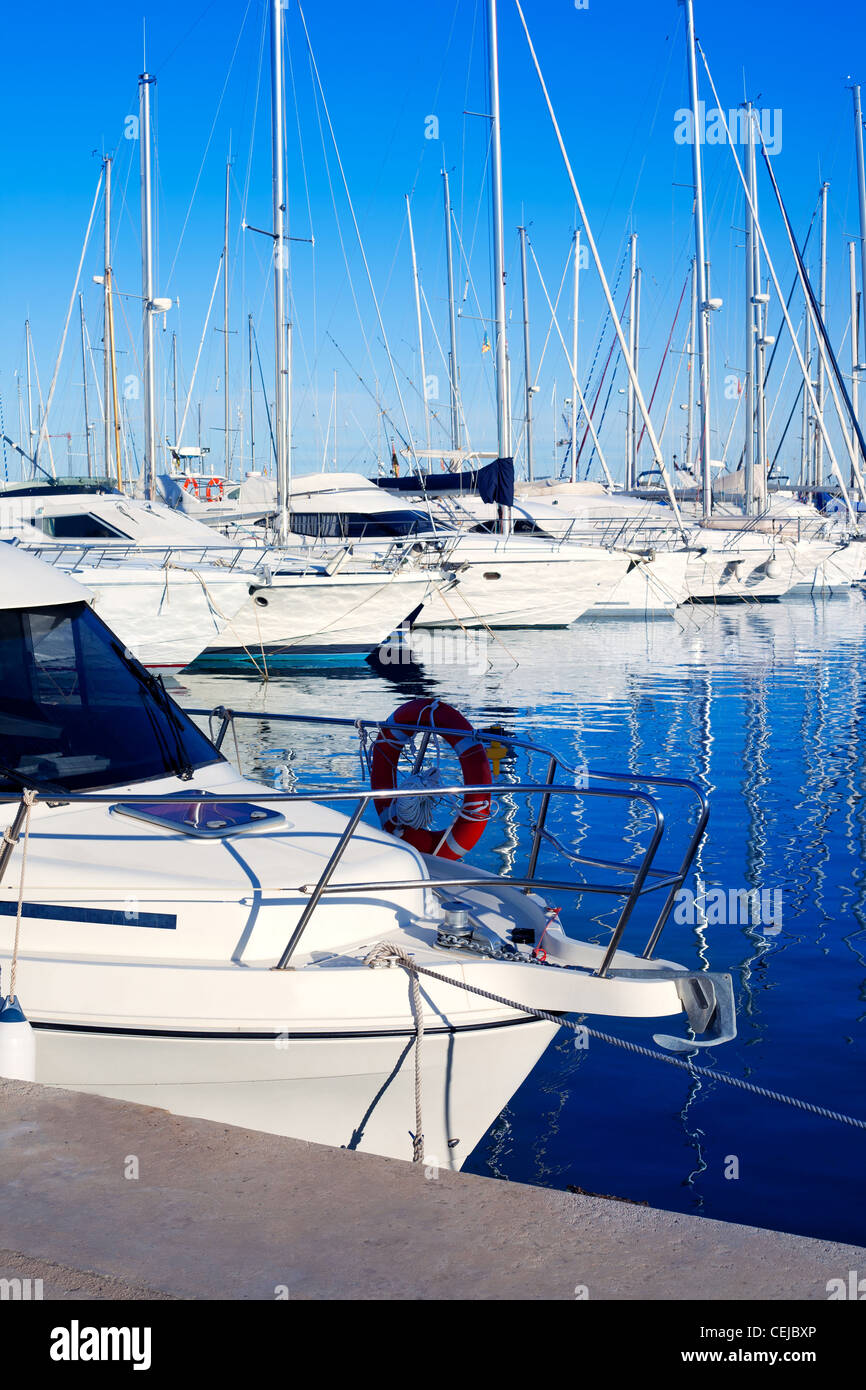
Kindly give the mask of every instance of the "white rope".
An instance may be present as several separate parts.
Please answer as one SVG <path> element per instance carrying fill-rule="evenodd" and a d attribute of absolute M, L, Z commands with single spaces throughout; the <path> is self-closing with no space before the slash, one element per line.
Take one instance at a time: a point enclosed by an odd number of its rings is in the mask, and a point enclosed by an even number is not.
<path fill-rule="evenodd" d="M 26 808 L 26 812 L 23 836 L 21 871 L 20 875 L 14 940 L 10 971 L 9 1000 L 14 1000 L 15 995 L 21 924 L 27 853 L 29 838 L 31 811 L 37 795 L 35 790 L 29 789 L 24 791 L 22 800 Z M 16 843 L 8 830 L 4 833 L 4 840 L 8 843 Z"/>
<path fill-rule="evenodd" d="M 413 1136 L 413 1163 L 424 1162 L 424 1145 L 422 1107 L 421 1053 L 424 1027 L 423 1005 L 417 971 L 413 958 L 400 946 L 394 943 L 380 942 L 365 956 L 364 963 L 371 967 L 384 966 L 394 960 L 404 967 L 410 975 L 412 990 L 412 1005 L 416 1030 L 415 1039 L 415 1072 L 414 1076 L 415 1096 L 415 1131 Z"/>

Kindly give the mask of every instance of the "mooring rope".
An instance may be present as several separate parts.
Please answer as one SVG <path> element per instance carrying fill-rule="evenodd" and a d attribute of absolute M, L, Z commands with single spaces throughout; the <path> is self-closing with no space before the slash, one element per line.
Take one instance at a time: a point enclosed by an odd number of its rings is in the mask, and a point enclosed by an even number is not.
<path fill-rule="evenodd" d="M 383 965 L 394 959 L 408 971 L 412 985 L 412 1004 L 416 1030 L 414 1050 L 415 1058 L 414 1084 L 415 1088 L 415 1131 L 413 1137 L 413 1163 L 424 1162 L 424 1137 L 423 1133 L 421 1055 L 424 1026 L 423 1006 L 418 975 L 418 968 L 410 955 L 399 945 L 387 942 L 381 942 L 371 950 L 365 958 L 364 963 L 372 967 Z"/>
<path fill-rule="evenodd" d="M 10 968 L 10 980 L 8 997 L 10 1002 L 15 999 L 15 994 L 22 914 L 27 854 L 29 839 L 31 812 L 37 796 L 36 790 L 25 789 L 21 800 L 26 807 L 26 814 L 23 832 L 22 855 L 13 949 Z M 3 838 L 8 843 L 17 843 L 6 829 Z"/>
<path fill-rule="evenodd" d="M 381 966 L 392 960 L 407 970 L 413 981 L 413 1008 L 415 1012 L 416 1038 L 423 1030 L 420 991 L 417 987 L 417 976 L 423 975 L 453 987 L 463 989 L 485 999 L 636 1054 L 685 1070 L 692 1076 L 697 1075 L 794 1108 L 862 1130 L 866 1130 L 866 1120 L 860 1119 L 694 1063 L 569 1020 L 560 1015 L 513 1001 L 463 981 L 442 975 L 417 963 L 402 947 L 394 943 L 382 942 L 365 957 L 365 965 Z M 421 1132 L 421 1088 L 419 1046 L 416 1041 L 415 1096 L 416 1120 L 416 1135 Z"/>

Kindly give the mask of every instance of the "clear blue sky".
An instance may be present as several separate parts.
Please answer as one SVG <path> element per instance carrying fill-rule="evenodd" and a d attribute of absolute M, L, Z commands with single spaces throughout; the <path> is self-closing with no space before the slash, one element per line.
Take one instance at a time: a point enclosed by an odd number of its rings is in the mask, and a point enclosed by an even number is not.
<path fill-rule="evenodd" d="M 104 149 L 115 152 L 115 268 L 119 289 L 140 294 L 137 143 L 124 138 L 124 118 L 136 112 L 145 23 L 147 66 L 156 76 L 157 293 L 180 298 L 158 335 L 160 401 L 166 384 L 172 329 L 178 333 L 183 396 L 189 386 L 221 247 L 226 156 L 232 148 L 231 323 L 233 420 L 243 410 L 244 457 L 248 457 L 246 315 L 256 322 L 268 392 L 272 393 L 272 316 L 266 240 L 240 229 L 241 218 L 266 227 L 270 218 L 269 85 L 267 42 L 258 81 L 265 0 L 120 6 L 97 0 L 84 10 L 50 0 L 38 10 L 14 7 L 4 19 L 2 207 L 0 385 L 7 433 L 19 438 L 18 377 L 24 367 L 24 321 L 29 315 L 43 396 L 47 393 Z M 423 441 L 415 319 L 404 198 L 410 192 L 422 282 L 435 329 L 424 314 L 427 369 L 440 380 L 439 416 L 447 424 L 447 377 L 436 339 L 447 348 L 441 170 L 445 162 L 473 278 L 460 271 L 460 351 L 465 409 L 473 445 L 494 449 L 492 354 L 480 352 L 490 296 L 486 121 L 463 112 L 486 110 L 483 5 L 471 0 L 418 4 L 306 0 L 307 22 L 415 435 Z M 684 23 L 676 0 L 593 0 L 582 10 L 567 0 L 525 0 L 526 13 L 608 272 L 614 279 L 630 229 L 638 231 L 643 278 L 641 375 L 650 392 L 692 254 L 690 150 L 674 141 L 675 111 L 686 103 Z M 332 150 L 316 100 L 297 4 L 285 12 L 291 67 L 287 86 L 291 231 L 316 242 L 291 249 L 295 346 L 295 469 L 319 467 L 328 428 L 333 370 L 338 369 L 338 464 L 367 472 L 377 443 L 377 410 L 328 336 L 402 421 Z M 830 181 L 828 315 L 837 341 L 848 324 L 846 237 L 858 234 L 849 76 L 866 37 L 863 9 L 830 0 L 819 8 L 776 0 L 696 0 L 698 30 L 725 107 L 736 107 L 745 90 L 760 107 L 782 111 L 782 146 L 773 163 L 797 229 L 806 229 L 822 177 Z M 510 335 L 515 414 L 519 416 L 523 369 L 516 228 L 523 217 L 552 295 L 560 285 L 574 222 L 572 199 L 512 2 L 499 0 Z M 734 407 L 724 399 L 725 375 L 743 365 L 742 202 L 729 149 L 704 149 L 712 286 L 726 304 L 714 321 L 714 377 L 722 442 Z M 204 342 L 185 438 L 194 443 L 201 400 L 204 440 L 222 460 L 221 289 Z M 73 472 L 84 464 L 77 304 L 51 416 L 51 434 L 72 433 Z M 565 358 L 554 331 L 547 348 L 536 398 L 536 453 L 543 471 L 550 466 L 554 433 L 551 397 L 571 394 Z M 603 314 L 593 272 L 580 284 L 580 372 L 586 384 Z M 101 268 L 100 209 L 81 278 L 93 348 L 101 343 L 101 292 L 91 279 Z M 140 347 L 138 303 L 129 298 L 117 323 L 121 378 L 135 378 Z M 670 397 L 669 448 L 679 453 L 684 377 L 674 387 L 672 355 L 652 411 L 660 427 Z M 623 423 L 619 374 L 601 436 L 617 469 L 621 462 Z M 793 273 L 765 182 L 761 185 L 768 239 L 787 289 Z M 550 324 L 543 293 L 532 269 L 531 301 L 536 369 Z M 140 405 L 133 382 L 127 408 L 140 451 Z M 257 368 L 257 446 L 265 446 L 266 428 Z M 568 289 L 561 305 L 561 327 L 570 343 Z M 66 441 L 53 440 L 59 471 L 66 471 Z M 674 346 L 683 347 L 687 303 L 677 323 Z M 439 141 L 424 138 L 432 114 L 439 122 Z M 434 420 L 434 445 L 446 439 Z"/>

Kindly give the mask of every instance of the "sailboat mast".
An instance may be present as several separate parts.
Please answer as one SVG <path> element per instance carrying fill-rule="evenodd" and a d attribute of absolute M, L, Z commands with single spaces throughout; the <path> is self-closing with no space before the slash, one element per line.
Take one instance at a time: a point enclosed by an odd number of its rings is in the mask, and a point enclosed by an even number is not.
<path fill-rule="evenodd" d="M 450 343 L 449 360 L 449 380 L 451 423 L 451 448 L 457 452 L 461 446 L 458 399 L 457 344 L 454 290 L 450 190 L 447 170 L 443 170 L 446 235 L 446 256 Z"/>
<path fill-rule="evenodd" d="M 27 406 L 28 424 L 28 450 L 33 451 L 33 425 L 32 402 L 31 367 L 31 330 L 29 318 L 25 324 L 26 371 Z"/>
<path fill-rule="evenodd" d="M 83 397 L 87 468 L 87 477 L 92 478 L 92 462 L 89 415 L 87 379 L 86 342 L 83 295 L 80 291 L 79 294 L 80 326 L 81 346 L 81 355 L 83 379 Z"/>
<path fill-rule="evenodd" d="M 707 298 L 703 184 L 701 150 L 701 129 L 696 58 L 693 0 L 682 0 L 686 13 L 688 71 L 693 123 L 692 155 L 695 203 L 695 249 L 698 296 L 698 330 L 700 413 L 700 460 L 704 515 L 708 518 L 712 512 L 712 492 L 710 456 L 709 347 L 709 330 L 708 317 L 710 310 Z"/>
<path fill-rule="evenodd" d="M 819 298 L 819 310 L 822 321 L 825 321 L 827 269 L 827 200 L 829 184 L 824 182 L 820 190 L 821 206 Z M 823 479 L 823 433 L 818 429 L 815 438 L 814 486 L 820 486 Z M 816 395 L 817 409 L 820 416 L 823 410 L 825 393 L 824 362 L 824 354 L 819 351 L 817 368 Z"/>
<path fill-rule="evenodd" d="M 849 285 L 851 322 L 850 333 L 851 363 L 851 398 L 853 418 L 858 419 L 859 375 L 859 306 L 856 279 L 856 244 L 852 240 L 849 244 Z M 856 430 L 852 423 L 852 447 L 856 447 Z M 853 464 L 851 474 L 851 485 L 855 482 Z"/>
<path fill-rule="evenodd" d="M 685 457 L 686 471 L 691 472 L 694 426 L 695 382 L 694 364 L 696 339 L 697 311 L 697 281 L 694 257 L 691 265 L 690 324 L 688 351 L 688 386 L 686 428 Z"/>
<path fill-rule="evenodd" d="M 178 432 L 179 428 L 178 421 L 178 398 L 177 355 L 176 333 L 172 332 L 172 387 L 173 409 L 173 439 L 175 450 L 179 446 Z"/>
<path fill-rule="evenodd" d="M 573 271 L 572 340 L 572 398 L 571 421 L 571 482 L 575 483 L 577 476 L 577 429 L 578 407 L 578 323 L 579 285 L 580 231 L 576 228 L 573 240 Z"/>
<path fill-rule="evenodd" d="M 748 182 L 748 194 L 745 211 L 746 224 L 746 344 L 745 413 L 744 490 L 744 511 L 747 516 L 754 514 L 755 483 L 754 476 L 755 420 L 754 367 L 756 348 L 756 334 L 755 313 L 756 309 L 755 260 L 754 248 L 755 234 L 753 213 L 754 201 L 754 138 L 751 103 L 747 102 L 745 106 L 747 125 L 746 174 Z"/>
<path fill-rule="evenodd" d="M 111 231 L 111 184 L 112 156 L 105 156 L 103 161 L 104 173 L 104 263 L 103 286 L 103 413 L 104 435 L 103 445 L 105 477 L 111 476 L 111 457 L 112 453 L 111 422 L 112 417 L 111 360 L 109 338 L 111 311 L 110 299 L 111 293 L 110 241 Z"/>
<path fill-rule="evenodd" d="M 224 298 L 224 323 L 223 327 L 224 345 L 224 362 L 223 383 L 224 405 L 224 469 L 226 478 L 230 477 L 230 425 L 229 368 L 229 213 L 231 160 L 229 156 L 226 165 L 223 264 Z"/>
<path fill-rule="evenodd" d="M 531 367 L 530 342 L 530 331 L 526 250 L 526 228 L 523 226 L 519 227 L 523 315 L 525 399 L 525 429 L 527 478 L 530 483 L 534 480 L 533 440 L 532 433 L 532 397 L 533 393 Z"/>
<path fill-rule="evenodd" d="M 250 429 L 250 470 L 255 471 L 255 440 L 254 417 L 254 386 L 253 363 L 253 318 L 251 313 L 248 313 L 248 347 L 249 369 L 249 407 Z"/>
<path fill-rule="evenodd" d="M 493 209 L 493 256 L 496 382 L 498 449 L 500 457 L 512 457 L 510 404 L 508 394 L 503 197 L 499 85 L 497 0 L 487 0 L 491 137 L 491 166 Z"/>
<path fill-rule="evenodd" d="M 635 473 L 634 448 L 635 398 L 633 381 L 630 374 L 627 389 L 625 490 L 632 491 L 635 485 Z M 629 354 L 634 364 L 636 333 L 636 280 L 637 276 L 636 259 L 637 235 L 632 233 L 630 237 L 630 282 L 629 305 Z"/>
<path fill-rule="evenodd" d="M 866 173 L 864 163 L 863 117 L 861 103 L 861 89 L 859 85 L 854 85 L 853 90 L 855 129 L 855 143 L 858 195 L 861 268 L 861 297 L 866 293 Z"/>
<path fill-rule="evenodd" d="M 283 94 L 282 0 L 271 0 L 271 80 L 273 229 L 274 251 L 275 376 L 274 429 L 276 452 L 276 474 L 279 544 L 286 545 L 288 538 L 288 480 L 285 425 L 286 421 L 286 381 L 284 339 L 286 247 L 284 237 L 285 196 L 284 191 L 284 117 Z"/>
<path fill-rule="evenodd" d="M 142 254 L 144 441 L 143 471 L 145 498 L 154 500 L 156 492 L 156 461 L 155 456 L 156 438 L 153 319 L 151 149 L 150 112 L 150 89 L 157 79 L 144 72 L 139 78 L 140 121 L 139 125 L 141 198 Z"/>
<path fill-rule="evenodd" d="M 419 350 L 420 370 L 426 446 L 428 457 L 431 445 L 430 424 L 427 397 L 427 385 L 420 289 L 410 198 L 408 194 L 405 196 L 412 266 Z M 336 445 L 336 372 L 335 374 L 335 447 Z"/>

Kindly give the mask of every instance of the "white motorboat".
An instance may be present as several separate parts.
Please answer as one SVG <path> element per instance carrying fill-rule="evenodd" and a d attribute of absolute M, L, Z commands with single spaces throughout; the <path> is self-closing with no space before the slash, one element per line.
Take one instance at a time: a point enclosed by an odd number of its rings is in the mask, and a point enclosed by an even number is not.
<path fill-rule="evenodd" d="M 0 851 L 0 958 L 7 991 L 14 955 L 15 992 L 36 1033 L 36 1079 L 43 1083 L 161 1106 L 177 1113 L 406 1158 L 422 1154 L 415 1107 L 421 1105 L 425 1161 L 458 1169 L 556 1034 L 560 1015 L 666 1018 L 683 1014 L 697 1034 L 656 1037 L 659 1044 L 686 1051 L 722 1041 L 734 1032 L 730 978 L 654 959 L 657 940 L 707 822 L 703 797 L 686 781 L 589 774 L 589 785 L 551 758 L 547 783 L 489 783 L 480 733 L 441 729 L 456 714 L 431 702 L 371 733 L 395 778 L 389 787 L 277 793 L 240 775 L 219 752 L 233 716 L 222 709 L 213 743 L 96 616 L 76 581 L 13 547 L 0 547 L 0 789 L 12 825 Z M 476 769 L 451 831 L 434 832 L 438 854 L 417 848 L 410 829 L 420 818 L 394 810 L 424 803 L 433 785 L 398 779 L 399 762 L 417 727 L 423 748 L 444 738 Z M 442 857 L 442 844 L 478 829 L 485 799 L 521 793 L 533 800 L 538 812 L 525 874 L 506 879 Z M 649 826 L 643 851 L 621 862 L 586 845 L 586 806 L 601 795 L 644 807 Z M 611 871 L 622 910 L 606 942 L 582 942 L 575 931 L 578 909 L 551 909 L 548 893 L 580 903 L 597 889 L 583 877 L 588 866 Z M 654 799 L 653 783 L 693 791 L 699 815 L 678 868 L 662 867 L 655 858 L 665 833 Z M 573 852 L 545 830 L 548 803 L 583 799 L 581 852 Z M 626 953 L 621 940 L 635 908 L 650 903 L 655 921 L 641 955 Z M 420 978 L 424 1029 L 422 1046 L 409 971 L 433 970 Z M 397 835 L 363 818 L 377 801 Z M 318 718 L 322 736 L 354 721 Z M 469 985 L 513 1002 L 513 1008 L 464 989 Z M 540 871 L 550 859 L 560 864 L 552 881 Z"/>
<path fill-rule="evenodd" d="M 443 568 L 460 580 L 456 589 L 431 593 L 415 623 L 421 627 L 453 628 L 566 627 L 618 588 L 628 574 L 632 557 L 600 546 L 562 545 L 548 535 L 494 532 L 467 512 L 463 518 L 430 509 L 420 496 L 393 496 L 360 474 L 311 474 L 292 479 L 289 520 L 296 541 L 304 538 L 311 554 L 322 555 L 347 542 L 356 558 L 402 554 L 415 566 Z"/>
<path fill-rule="evenodd" d="M 6 490 L 0 524 L 0 535 L 67 569 L 98 593 L 99 611 L 148 665 L 186 665 L 202 652 L 209 665 L 253 663 L 289 657 L 367 655 L 441 589 L 453 588 L 454 580 L 431 567 L 423 573 L 391 562 L 353 566 L 345 573 L 346 552 L 332 554 L 328 564 L 270 545 L 262 529 L 253 526 L 240 544 L 232 543 L 184 513 L 122 494 L 109 485 L 60 484 L 30 485 Z M 152 638 L 169 628 L 175 651 L 154 653 Z M 186 632 L 178 632 L 175 616 L 182 620 Z M 151 587 L 139 594 L 138 581 Z"/>

